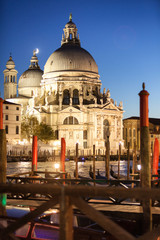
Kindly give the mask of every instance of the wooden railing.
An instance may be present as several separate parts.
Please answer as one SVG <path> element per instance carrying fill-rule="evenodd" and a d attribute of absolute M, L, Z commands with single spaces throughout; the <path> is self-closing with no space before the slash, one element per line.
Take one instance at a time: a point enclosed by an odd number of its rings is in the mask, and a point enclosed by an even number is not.
<path fill-rule="evenodd" d="M 98 187 L 90 186 L 83 186 L 77 185 L 75 186 L 63 185 L 43 184 L 0 184 L 0 193 L 12 193 L 17 194 L 21 193 L 26 194 L 26 193 L 37 194 L 46 194 L 55 195 L 51 199 L 46 202 L 42 204 L 34 210 L 7 227 L 1 230 L 0 235 L 0 239 L 7 239 L 9 235 L 15 232 L 15 230 L 21 227 L 38 216 L 49 208 L 53 208 L 57 204 L 59 204 L 60 212 L 60 231 L 59 240 L 73 240 L 73 228 L 72 224 L 73 212 L 73 206 L 77 207 L 80 211 L 99 225 L 118 240 L 157 240 L 160 235 L 160 226 L 153 230 L 149 232 L 145 233 L 137 238 L 125 230 L 106 216 L 92 207 L 86 201 L 82 200 L 87 197 L 108 197 L 112 196 L 114 198 L 130 198 L 139 199 L 142 201 L 151 199 L 160 201 L 160 188 L 149 189 L 151 188 L 140 188 L 128 189 L 116 187 L 109 188 L 105 188 L 105 192 L 103 186 Z"/>

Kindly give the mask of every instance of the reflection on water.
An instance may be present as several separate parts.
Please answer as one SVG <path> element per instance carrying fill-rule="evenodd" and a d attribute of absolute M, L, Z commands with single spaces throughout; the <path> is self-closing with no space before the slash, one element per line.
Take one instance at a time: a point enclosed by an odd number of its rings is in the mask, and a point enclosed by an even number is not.
<path fill-rule="evenodd" d="M 24 172 L 31 171 L 32 165 L 31 167 L 31 162 L 14 162 L 10 163 L 7 163 L 7 175 L 18 173 L 22 173 Z M 91 164 L 92 166 L 92 161 L 86 161 L 84 162 L 79 162 L 78 165 L 78 171 L 80 175 L 85 177 L 89 177 L 89 169 Z M 51 171 L 56 171 L 55 167 L 54 166 L 55 162 L 39 162 L 37 168 L 38 171 L 46 171 L 44 170 Z M 75 164 L 75 162 L 73 161 L 68 161 L 70 162 L 65 162 L 66 173 L 67 171 L 71 176 L 72 177 L 74 176 Z M 99 168 L 99 171 L 101 175 L 105 175 L 105 162 L 103 161 L 96 161 L 95 166 L 96 164 L 96 172 Z M 127 174 L 127 161 L 120 161 L 120 173 L 124 175 Z M 118 162 L 116 161 L 111 161 L 110 164 L 110 168 L 112 164 L 112 167 L 113 171 L 117 172 L 118 166 Z"/>

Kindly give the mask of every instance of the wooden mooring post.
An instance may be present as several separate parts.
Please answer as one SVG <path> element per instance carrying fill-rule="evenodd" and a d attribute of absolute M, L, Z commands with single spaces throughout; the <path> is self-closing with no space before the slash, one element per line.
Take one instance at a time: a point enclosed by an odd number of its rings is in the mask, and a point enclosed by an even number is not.
<path fill-rule="evenodd" d="M 110 151 L 109 138 L 107 138 L 106 143 L 106 149 L 105 164 L 105 174 L 107 178 L 108 180 L 110 176 L 109 167 L 110 155 Z"/>
<path fill-rule="evenodd" d="M 158 169 L 159 165 L 158 167 L 159 163 L 159 143 L 157 138 L 155 138 L 154 147 L 153 161 L 152 165 L 153 164 L 152 170 L 152 174 L 158 175 Z"/>
<path fill-rule="evenodd" d="M 60 234 L 59 239 L 62 240 L 73 240 L 73 209 L 69 196 L 68 197 L 65 193 L 65 189 L 62 185 L 60 201 Z"/>
<path fill-rule="evenodd" d="M 120 165 L 121 151 L 121 143 L 119 143 L 119 148 L 118 161 L 118 174 L 117 178 L 119 181 L 120 175 Z"/>
<path fill-rule="evenodd" d="M 127 157 L 127 180 L 129 180 L 130 170 L 130 142 L 128 142 L 128 146 Z"/>
<path fill-rule="evenodd" d="M 61 153 L 60 157 L 61 161 L 60 164 L 60 170 L 63 172 L 65 172 L 65 156 L 66 146 L 65 139 L 63 138 L 61 138 Z"/>
<path fill-rule="evenodd" d="M 95 167 L 95 145 L 93 145 L 93 174 L 94 186 L 96 185 L 95 180 L 96 180 Z"/>
<path fill-rule="evenodd" d="M 3 129 L 3 101 L 4 101 L 1 97 L 0 99 L 0 129 Z"/>
<path fill-rule="evenodd" d="M 148 109 L 148 98 L 149 94 L 145 89 L 145 85 L 143 82 L 143 90 L 139 93 L 140 99 L 140 146 L 141 166 L 141 184 L 142 188 L 149 187 L 150 189 L 151 185 L 151 169 L 149 141 L 149 128 Z M 143 226 L 144 232 L 148 232 L 147 231 L 152 229 L 152 219 L 151 204 L 151 200 L 144 200 L 142 201 L 143 211 Z"/>
<path fill-rule="evenodd" d="M 6 183 L 6 176 L 7 162 L 7 158 L 6 141 L 6 133 L 4 129 L 3 128 L 3 100 L 4 99 L 0 98 L 0 183 Z M 7 195 L 2 193 L 0 195 L 0 215 L 6 215 L 6 211 L 5 207 L 6 205 L 6 201 Z"/>
<path fill-rule="evenodd" d="M 77 180 L 78 178 L 78 143 L 76 143 L 76 148 L 75 161 L 76 166 L 75 173 L 76 173 L 75 176 Z"/>
<path fill-rule="evenodd" d="M 32 147 L 32 171 L 34 174 L 34 171 L 37 171 L 37 160 L 38 156 L 37 147 L 37 136 L 33 136 Z"/>
<path fill-rule="evenodd" d="M 134 146 L 133 155 L 132 168 L 132 179 L 133 181 L 135 177 L 135 173 L 136 161 L 136 142 L 134 142 Z M 133 182 L 131 186 L 132 186 L 133 189 L 134 187 L 134 183 Z"/>

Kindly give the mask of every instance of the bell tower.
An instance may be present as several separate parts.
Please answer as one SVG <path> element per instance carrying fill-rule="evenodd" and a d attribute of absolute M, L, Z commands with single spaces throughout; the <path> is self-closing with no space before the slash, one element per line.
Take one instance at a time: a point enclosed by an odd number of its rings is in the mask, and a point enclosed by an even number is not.
<path fill-rule="evenodd" d="M 15 69 L 15 64 L 13 60 L 12 59 L 11 53 L 9 59 L 6 64 L 6 69 L 3 71 L 4 75 L 4 99 L 15 98 L 17 95 L 17 75 L 18 71 L 16 70 Z"/>

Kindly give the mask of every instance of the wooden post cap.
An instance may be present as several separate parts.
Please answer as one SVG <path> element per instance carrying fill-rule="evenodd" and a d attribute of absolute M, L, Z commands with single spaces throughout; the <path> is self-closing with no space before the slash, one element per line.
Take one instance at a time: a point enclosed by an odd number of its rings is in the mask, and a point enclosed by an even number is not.
<path fill-rule="evenodd" d="M 143 90 L 141 92 L 140 90 L 139 96 L 145 95 L 149 95 L 148 91 L 145 90 L 145 83 L 143 82 L 142 86 Z"/>
<path fill-rule="evenodd" d="M 145 83 L 143 83 L 142 86 L 143 90 L 139 93 L 140 99 L 140 125 L 141 127 L 146 126 L 148 127 L 149 126 L 148 111 L 148 99 L 149 95 L 148 91 L 145 90 Z"/>

